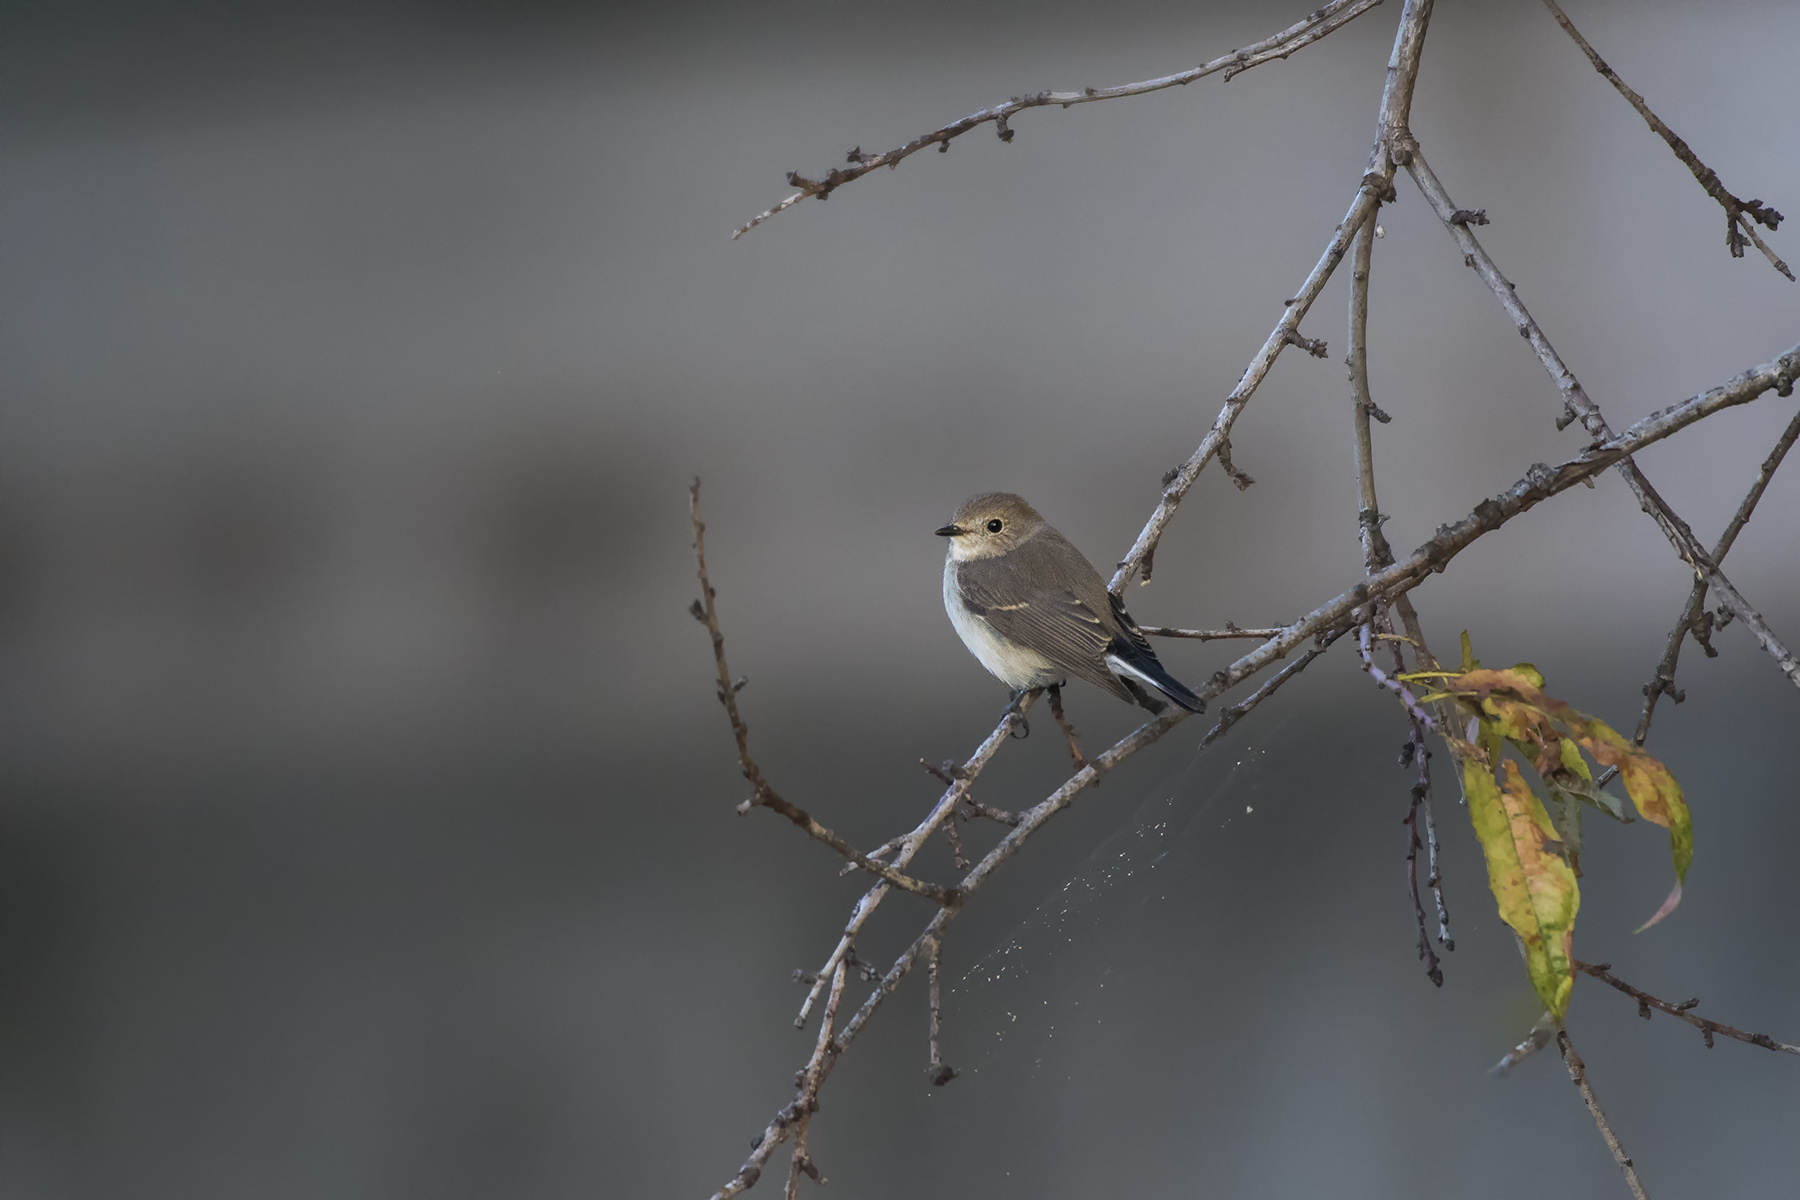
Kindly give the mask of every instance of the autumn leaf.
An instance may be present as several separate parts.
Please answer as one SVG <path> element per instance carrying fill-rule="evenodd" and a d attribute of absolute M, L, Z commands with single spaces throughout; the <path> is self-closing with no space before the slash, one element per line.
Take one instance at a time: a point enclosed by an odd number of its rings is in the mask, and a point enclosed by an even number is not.
<path fill-rule="evenodd" d="M 1617 766 L 1627 791 L 1642 818 L 1670 830 L 1672 856 L 1678 881 L 1684 881 L 1694 851 L 1691 818 L 1679 785 L 1664 764 L 1632 744 L 1603 722 L 1571 712 L 1580 721 L 1569 721 L 1582 745 L 1602 766 Z"/>
<path fill-rule="evenodd" d="M 1623 816 L 1609 797 L 1591 788 L 1591 774 L 1574 749 L 1577 744 L 1603 766 L 1615 766 L 1638 813 L 1646 820 L 1668 829 L 1676 882 L 1668 900 L 1642 929 L 1662 920 L 1678 903 L 1694 850 L 1691 817 L 1678 782 L 1661 762 L 1631 743 L 1604 722 L 1543 694 L 1543 676 L 1527 663 L 1508 669 L 1474 669 L 1444 680 L 1441 692 L 1476 710 L 1484 730 L 1490 726 L 1519 750 L 1549 783 L 1576 793 L 1615 817 Z M 1474 661 L 1465 647 L 1465 661 Z"/>
<path fill-rule="evenodd" d="M 1544 1004 L 1560 1024 L 1573 986 L 1572 931 L 1579 904 L 1579 893 L 1574 872 L 1556 848 L 1555 829 L 1543 805 L 1530 788 L 1516 764 L 1508 759 L 1501 764 L 1506 786 L 1501 787 L 1489 765 L 1473 757 L 1463 760 L 1464 788 L 1473 825 L 1487 861 L 1490 884 L 1502 919 L 1517 933 L 1524 948 L 1529 979 Z"/>

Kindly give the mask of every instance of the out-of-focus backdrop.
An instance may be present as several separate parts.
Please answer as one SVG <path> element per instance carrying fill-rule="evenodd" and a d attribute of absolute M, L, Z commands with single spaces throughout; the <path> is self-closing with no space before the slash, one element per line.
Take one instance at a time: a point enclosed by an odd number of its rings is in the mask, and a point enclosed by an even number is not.
<path fill-rule="evenodd" d="M 882 149 L 1016 92 L 1116 83 L 1181 69 L 1298 20 L 1300 4 L 693 4 L 12 4 L 0 27 L 0 1184 L 7 1197 L 699 1197 L 734 1171 L 806 1053 L 789 972 L 819 962 L 855 891 L 824 851 L 742 799 L 692 600 L 685 483 L 703 475 L 716 585 L 756 747 L 778 786 L 866 845 L 910 825 L 935 792 L 913 760 L 966 754 L 1004 700 L 941 616 L 935 526 L 970 491 L 1019 489 L 1099 563 L 1118 557 L 1319 253 L 1362 173 L 1398 3 L 1283 62 L 1142 99 L 1022 115 L 1010 146 L 984 130 L 728 241 L 729 230 L 856 146 Z M 836 1191 L 862 1196 L 1498 1196 L 1618 1192 L 1617 1173 L 1553 1055 L 1498 1080 L 1483 1074 L 1535 1015 L 1461 811 L 1441 806 L 1455 949 L 1438 992 L 1415 962 L 1403 871 L 1403 719 L 1339 650 L 1207 757 L 1188 726 L 1086 796 L 969 908 L 949 941 L 948 1088 L 925 1084 L 922 989 L 903 990 L 829 1083 L 813 1146 Z M 1721 212 L 1536 4 L 1443 0 L 1432 21 L 1413 124 L 1457 202 L 1490 214 L 1481 236 L 1616 427 L 1761 362 L 1800 339 L 1800 288 L 1724 250 Z M 1662 928 L 1630 936 L 1668 887 L 1666 845 L 1647 825 L 1592 831 L 1577 952 L 1718 1018 L 1800 1040 L 1792 748 L 1800 701 L 1739 628 L 1683 661 L 1686 707 L 1664 706 L 1650 743 L 1688 785 L 1698 836 L 1687 902 Z M 1536 362 L 1404 178 L 1375 254 L 1371 343 L 1383 505 L 1402 548 L 1579 440 Z M 1206 473 L 1131 605 L 1145 623 L 1276 623 L 1343 589 L 1358 571 L 1341 273 L 1303 327 L 1331 356 L 1284 355 L 1234 435 L 1249 492 Z M 1689 580 L 1612 477 L 1542 507 L 1472 550 L 1416 596 L 1440 649 L 1466 627 L 1489 662 L 1536 661 L 1557 693 L 1628 728 Z M 1585 982 L 1569 1019 L 1608 1107 L 1656 1194 L 1773 1195 L 1800 1173 L 1800 1072 L 1787 1057 L 1698 1036 Z M 1623 4 L 1575 4 L 1586 34 L 1739 194 L 1800 210 L 1800 9 L 1788 3 Z M 1796 403 L 1765 397 L 1644 454 L 1642 465 L 1710 540 Z M 1800 636 L 1800 465 L 1775 481 L 1728 567 L 1780 632 Z M 1061 778 L 1061 750 L 1042 733 L 1005 751 L 981 797 L 1019 808 Z M 1093 746 L 1129 727 L 1130 713 L 1085 689 L 1072 712 Z M 923 917 L 904 896 L 863 951 L 880 963 Z M 1189 679 L 1211 673 L 1231 649 L 1172 644 L 1164 660 Z M 1100 846 L 1161 845 L 1114 880 Z M 1071 878 L 1092 895 L 1079 920 L 1048 920 Z M 1013 938 L 1012 975 L 977 966 Z"/>

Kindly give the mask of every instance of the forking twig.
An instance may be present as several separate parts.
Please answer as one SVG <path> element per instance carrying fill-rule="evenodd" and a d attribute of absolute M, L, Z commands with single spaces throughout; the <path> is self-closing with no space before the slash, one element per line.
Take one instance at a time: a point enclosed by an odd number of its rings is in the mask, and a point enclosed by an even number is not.
<path fill-rule="evenodd" d="M 1705 191 L 1723 207 L 1727 220 L 1727 245 L 1732 257 L 1744 257 L 1743 235 L 1747 234 L 1772 265 L 1790 281 L 1795 281 L 1794 272 L 1762 241 L 1754 226 L 1759 222 L 1772 231 L 1778 229 L 1783 215 L 1759 200 L 1742 201 L 1727 190 L 1716 173 L 1702 162 L 1689 145 L 1651 110 L 1642 96 L 1624 82 L 1577 29 L 1554 0 L 1543 1 L 1560 26 L 1581 49 L 1594 67 L 1634 108 L 1650 128 L 1664 140 L 1678 159 L 1689 169 Z"/>
<path fill-rule="evenodd" d="M 1588 396 L 1467 225 L 1452 220 L 1458 210 L 1416 146 L 1406 169 L 1465 254 L 1465 262 L 1478 271 L 1520 333 L 1530 344 L 1562 394 L 1566 413 L 1579 421 L 1595 439 L 1612 439 L 1613 433 L 1597 405 Z M 1685 562 L 1718 595 L 1724 606 L 1749 629 L 1791 682 L 1800 688 L 1800 660 L 1775 636 L 1760 613 L 1733 586 L 1699 544 L 1691 529 L 1656 491 L 1628 455 L 1617 464 L 1617 470 Z M 1786 371 L 1776 389 L 1783 396 L 1791 393 L 1795 375 Z"/>
<path fill-rule="evenodd" d="M 1298 326 L 1348 250 L 1352 238 L 1385 199 L 1392 199 L 1395 166 L 1411 156 L 1410 108 L 1433 0 L 1407 0 L 1389 61 L 1378 121 L 1379 135 L 1371 152 L 1369 164 L 1344 220 L 1338 225 L 1316 265 L 1294 297 L 1287 301 L 1284 313 L 1236 385 L 1194 454 L 1167 478 L 1158 505 L 1108 585 L 1113 594 L 1120 595 L 1134 573 L 1142 569 L 1144 584 L 1149 582 L 1151 561 L 1164 529 L 1206 465 L 1228 443 L 1232 427 L 1282 351 L 1298 334 Z"/>
<path fill-rule="evenodd" d="M 1664 654 L 1650 682 L 1644 686 L 1645 703 L 1633 740 L 1635 745 L 1642 746 L 1646 742 L 1659 696 L 1667 694 L 1679 705 L 1685 694 L 1676 688 L 1674 675 L 1682 648 L 1688 634 L 1693 633 L 1710 657 L 1715 654 L 1701 629 L 1702 621 L 1711 619 L 1705 615 L 1706 580 L 1697 579 L 1682 612 L 1668 638 Z M 1713 549 L 1711 557 L 1715 563 L 1722 562 L 1755 509 L 1777 468 L 1800 435 L 1800 412 L 1798 410 L 1763 463 L 1757 477 Z M 1597 786 L 1605 786 L 1619 771 L 1613 766 L 1597 782 Z"/>

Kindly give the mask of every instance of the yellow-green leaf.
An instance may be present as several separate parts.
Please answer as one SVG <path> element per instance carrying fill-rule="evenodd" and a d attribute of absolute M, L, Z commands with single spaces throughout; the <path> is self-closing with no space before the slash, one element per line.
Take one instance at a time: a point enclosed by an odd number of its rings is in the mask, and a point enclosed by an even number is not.
<path fill-rule="evenodd" d="M 1579 891 L 1573 871 L 1553 846 L 1555 831 L 1543 804 L 1527 785 L 1516 764 L 1508 760 L 1501 764 L 1506 783 L 1503 789 L 1488 766 L 1472 758 L 1463 761 L 1464 787 L 1471 818 L 1487 862 L 1490 884 L 1502 919 L 1518 934 L 1525 951 L 1528 975 L 1535 990 L 1559 1023 L 1565 1012 L 1573 984 L 1572 929 L 1579 906 Z"/>
<path fill-rule="evenodd" d="M 1592 782 L 1592 775 L 1573 740 L 1565 738 L 1559 740 L 1559 750 L 1562 766 L 1587 782 Z"/>
<path fill-rule="evenodd" d="M 1490 733 L 1510 739 L 1541 773 L 1562 766 L 1591 781 L 1591 776 L 1567 739 L 1571 737 L 1602 766 L 1617 766 L 1630 796 L 1642 817 L 1669 830 L 1671 853 L 1678 886 L 1655 920 L 1673 910 L 1694 851 L 1691 817 L 1678 783 L 1663 764 L 1624 738 L 1604 722 L 1542 693 L 1542 677 L 1527 663 L 1508 670 L 1470 669 L 1444 683 L 1443 690 L 1479 712 L 1485 741 Z M 1464 665 L 1475 662 L 1465 634 Z"/>
<path fill-rule="evenodd" d="M 1628 793 L 1643 818 L 1669 830 L 1672 858 L 1678 883 L 1683 882 L 1693 854 L 1693 838 L 1691 817 L 1680 787 L 1665 765 L 1628 741 L 1600 720 L 1571 712 L 1567 719 L 1584 748 L 1603 766 L 1617 766 Z"/>

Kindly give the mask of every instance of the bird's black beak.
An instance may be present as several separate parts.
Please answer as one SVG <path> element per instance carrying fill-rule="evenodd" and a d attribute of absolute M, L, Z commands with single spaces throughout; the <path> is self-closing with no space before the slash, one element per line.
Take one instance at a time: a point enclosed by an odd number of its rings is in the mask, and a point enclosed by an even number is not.
<path fill-rule="evenodd" d="M 967 531 L 953 523 L 942 526 L 934 532 L 938 536 L 953 537 L 964 533 Z"/>

